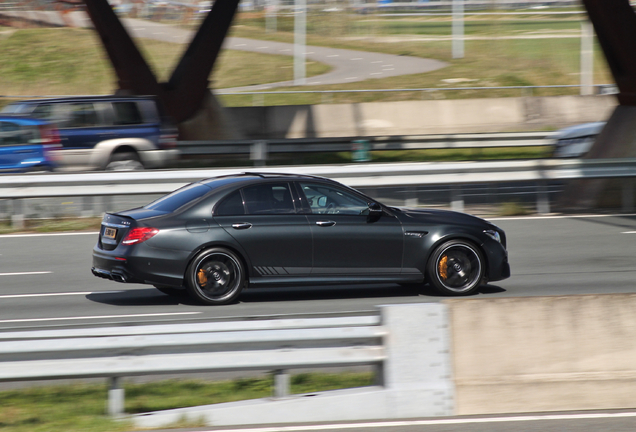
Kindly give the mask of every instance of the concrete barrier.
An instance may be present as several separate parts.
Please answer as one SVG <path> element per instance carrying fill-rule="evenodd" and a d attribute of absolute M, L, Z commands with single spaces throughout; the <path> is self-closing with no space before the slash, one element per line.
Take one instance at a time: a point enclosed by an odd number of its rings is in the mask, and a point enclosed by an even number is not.
<path fill-rule="evenodd" d="M 446 301 L 450 312 L 456 401 L 457 415 L 572 410 L 634 408 L 636 404 L 636 295 L 632 294 L 473 300 L 462 299 Z"/>
<path fill-rule="evenodd" d="M 248 107 L 227 108 L 227 112 L 240 136 L 248 139 L 277 138 L 297 138 L 432 134 L 523 131 L 556 129 L 575 124 L 594 121 L 603 121 L 608 118 L 617 104 L 615 96 L 570 96 L 437 100 L 315 105 Z"/>

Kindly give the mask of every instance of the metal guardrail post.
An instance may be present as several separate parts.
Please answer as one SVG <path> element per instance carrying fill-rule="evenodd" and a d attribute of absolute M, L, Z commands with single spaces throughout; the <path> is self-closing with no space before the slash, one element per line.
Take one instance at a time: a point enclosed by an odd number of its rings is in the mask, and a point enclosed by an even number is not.
<path fill-rule="evenodd" d="M 546 183 L 542 181 L 538 184 L 537 199 L 537 213 L 542 215 L 550 213 L 550 201 Z"/>
<path fill-rule="evenodd" d="M 461 185 L 452 185 L 451 188 L 451 208 L 453 211 L 462 212 L 464 211 L 464 202 L 462 194 L 462 190 Z"/>
<path fill-rule="evenodd" d="M 255 166 L 265 166 L 268 158 L 268 145 L 267 141 L 263 140 L 258 140 L 253 143 L 251 147 L 250 158 L 254 163 Z"/>
<path fill-rule="evenodd" d="M 12 228 L 16 229 L 20 229 L 24 228 L 24 222 L 25 218 L 24 213 L 24 200 L 20 199 L 15 199 L 11 200 L 12 206 L 11 216 Z"/>
<path fill-rule="evenodd" d="M 124 404 L 125 390 L 121 386 L 121 377 L 111 377 L 109 381 L 110 386 L 108 392 L 108 414 L 113 417 L 118 417 L 124 415 Z"/>
<path fill-rule="evenodd" d="M 84 217 L 93 217 L 95 214 L 94 204 L 94 200 L 92 196 L 83 196 L 85 197 L 81 197 L 82 207 L 81 216 Z"/>
<path fill-rule="evenodd" d="M 634 198 L 634 179 L 630 178 L 622 180 L 622 208 L 624 212 L 629 213 L 633 212 L 635 207 Z"/>
<path fill-rule="evenodd" d="M 288 372 L 284 370 L 275 370 L 274 373 L 274 398 L 283 398 L 289 396 L 290 392 L 290 377 Z"/>

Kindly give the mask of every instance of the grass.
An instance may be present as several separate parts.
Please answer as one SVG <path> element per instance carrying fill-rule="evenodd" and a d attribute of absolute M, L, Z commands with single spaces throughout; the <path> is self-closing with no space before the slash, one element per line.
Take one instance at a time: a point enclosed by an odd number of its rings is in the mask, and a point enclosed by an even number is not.
<path fill-rule="evenodd" d="M 17 95 L 107 94 L 116 91 L 116 78 L 99 40 L 92 31 L 81 29 L 57 28 L 22 29 L 0 39 L 0 50 L 2 57 L 0 64 L 0 94 Z M 213 75 L 215 87 L 234 87 L 289 80 L 293 79 L 293 57 L 225 50 L 221 55 Z M 183 45 L 142 39 L 137 41 L 140 49 L 160 80 L 167 80 L 183 49 Z M 307 62 L 307 76 L 325 73 L 331 68 L 321 63 Z M 254 64 L 259 64 L 258 74 L 254 70 Z"/>
<path fill-rule="evenodd" d="M 128 431 L 133 429 L 129 422 L 114 421 L 106 416 L 107 386 L 98 384 L 75 384 L 60 386 L 36 387 L 0 392 L 0 430 L 8 432 L 33 432 L 56 431 L 75 432 Z M 268 397 L 272 395 L 273 387 L 273 377 L 264 377 L 212 382 L 197 380 L 174 380 L 125 385 L 126 413 L 131 414 L 160 410 Z M 298 394 L 371 385 L 373 381 L 373 373 L 344 373 L 336 374 L 314 373 L 306 373 L 291 376 L 291 394 Z M 182 426 L 197 426 L 192 424 Z"/>
<path fill-rule="evenodd" d="M 50 232 L 84 231 L 86 230 L 99 231 L 101 224 L 101 218 L 70 218 L 48 219 L 29 219 L 25 220 L 25 227 L 21 229 L 12 228 L 11 222 L 7 221 L 0 222 L 0 234 L 7 234 L 29 232 L 27 233 Z"/>
<path fill-rule="evenodd" d="M 564 16 L 554 20 L 548 16 L 507 18 L 467 17 L 465 31 L 467 36 L 495 36 L 500 38 L 488 40 L 466 40 L 464 59 L 451 59 L 450 17 L 383 17 L 359 14 L 314 12 L 308 16 L 307 44 L 437 59 L 448 62 L 450 66 L 433 72 L 334 85 L 277 88 L 277 90 L 353 90 L 432 88 L 440 91 L 424 92 L 366 93 L 244 96 L 236 95 L 221 95 L 222 102 L 229 106 L 347 103 L 421 99 L 529 96 L 577 94 L 578 89 L 510 90 L 443 90 L 448 88 L 467 87 L 573 85 L 579 84 L 580 38 L 514 39 L 501 39 L 500 36 L 523 36 L 546 33 L 556 35 L 579 34 L 581 19 Z M 113 92 L 115 86 L 115 77 L 98 40 L 91 31 L 78 29 L 23 29 L 0 37 L 0 49 L 6 61 L 0 62 L 0 94 L 101 94 Z M 292 79 L 293 61 L 291 57 L 223 51 L 213 75 L 212 87 L 218 89 Z M 230 35 L 266 40 L 293 42 L 293 18 L 283 15 L 278 17 L 278 32 L 265 31 L 265 19 L 263 13 L 242 13 L 237 16 Z M 161 80 L 166 80 L 183 49 L 182 45 L 140 39 L 136 41 Z M 595 83 L 608 83 L 613 81 L 599 46 L 595 50 Z M 329 66 L 313 63 L 308 65 L 309 75 L 324 73 Z M 448 83 L 447 79 L 459 79 L 464 81 Z M 253 65 L 259 65 L 257 74 Z"/>

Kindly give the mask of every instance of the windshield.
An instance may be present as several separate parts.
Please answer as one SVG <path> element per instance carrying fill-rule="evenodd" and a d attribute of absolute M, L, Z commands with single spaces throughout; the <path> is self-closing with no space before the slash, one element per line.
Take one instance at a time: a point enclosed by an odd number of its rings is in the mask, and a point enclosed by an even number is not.
<path fill-rule="evenodd" d="M 27 105 L 23 104 L 10 104 L 6 106 L 0 111 L 0 112 L 10 114 L 19 114 L 25 112 L 26 112 Z"/>

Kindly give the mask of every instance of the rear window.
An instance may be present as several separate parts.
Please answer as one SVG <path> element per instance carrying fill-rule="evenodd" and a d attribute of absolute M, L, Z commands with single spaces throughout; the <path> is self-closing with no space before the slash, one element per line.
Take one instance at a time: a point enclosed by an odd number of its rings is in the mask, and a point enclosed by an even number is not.
<path fill-rule="evenodd" d="M 189 203 L 201 197 L 210 191 L 210 188 L 199 183 L 195 183 L 181 188 L 143 207 L 146 209 L 168 212 L 172 212 Z"/>

